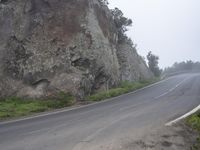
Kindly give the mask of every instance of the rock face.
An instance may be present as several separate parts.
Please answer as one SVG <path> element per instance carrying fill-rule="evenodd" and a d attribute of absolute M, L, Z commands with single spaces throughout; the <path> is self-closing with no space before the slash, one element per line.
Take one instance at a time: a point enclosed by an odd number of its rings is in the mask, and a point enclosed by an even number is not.
<path fill-rule="evenodd" d="M 82 99 L 84 96 L 97 91 L 106 89 L 117 85 L 121 81 L 125 80 L 132 81 L 151 78 L 152 74 L 147 67 L 145 63 L 133 48 L 126 43 L 118 44 L 118 35 L 111 15 L 107 7 L 102 5 L 96 0 L 7 0 L 1 0 L 0 3 L 0 97 L 9 96 L 13 96 L 32 97 L 37 98 L 45 96 L 52 96 L 60 91 L 69 92 L 76 96 L 78 99 Z"/>
<path fill-rule="evenodd" d="M 153 76 L 151 71 L 147 68 L 146 64 L 142 57 L 138 55 L 136 49 L 129 44 L 128 42 L 126 42 L 118 44 L 117 49 L 117 53 L 118 59 L 120 66 L 120 77 L 121 81 L 137 81 L 151 78 Z"/>

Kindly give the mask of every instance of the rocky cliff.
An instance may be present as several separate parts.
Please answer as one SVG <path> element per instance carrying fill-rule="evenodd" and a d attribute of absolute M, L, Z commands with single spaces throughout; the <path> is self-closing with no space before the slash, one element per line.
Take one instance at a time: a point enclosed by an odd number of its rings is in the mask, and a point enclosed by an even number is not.
<path fill-rule="evenodd" d="M 125 42 L 119 44 L 118 39 L 118 34 L 111 14 L 107 6 L 102 5 L 98 0 L 0 0 L 0 97 L 7 96 L 12 96 L 33 97 L 37 98 L 45 96 L 52 96 L 60 91 L 69 92 L 81 99 L 86 95 L 101 90 L 116 86 L 123 80 L 133 81 L 151 78 L 152 74 L 147 67 L 145 63 L 132 46 Z"/>

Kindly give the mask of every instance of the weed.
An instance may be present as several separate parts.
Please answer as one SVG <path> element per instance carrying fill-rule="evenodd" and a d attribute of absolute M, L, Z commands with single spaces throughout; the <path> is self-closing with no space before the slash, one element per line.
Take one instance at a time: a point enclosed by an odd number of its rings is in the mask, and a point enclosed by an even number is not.
<path fill-rule="evenodd" d="M 75 101 L 74 102 L 74 98 L 72 95 L 68 94 L 61 92 L 63 93 L 59 93 L 56 99 L 41 100 L 25 99 L 27 100 L 20 98 L 16 97 L 12 97 L 4 99 L 0 101 L 0 120 L 3 119 L 11 118 L 15 117 L 26 116 L 35 113 L 43 112 L 49 110 L 61 108 L 73 105 Z"/>
<path fill-rule="evenodd" d="M 141 88 L 153 83 L 157 82 L 159 80 L 157 77 L 156 79 L 150 80 L 148 80 L 136 82 L 130 83 L 132 82 L 125 81 L 120 84 L 118 88 L 111 89 L 106 91 L 97 93 L 87 97 L 87 100 L 92 101 L 99 101 L 104 100 L 109 98 L 114 97 L 130 92 Z"/>

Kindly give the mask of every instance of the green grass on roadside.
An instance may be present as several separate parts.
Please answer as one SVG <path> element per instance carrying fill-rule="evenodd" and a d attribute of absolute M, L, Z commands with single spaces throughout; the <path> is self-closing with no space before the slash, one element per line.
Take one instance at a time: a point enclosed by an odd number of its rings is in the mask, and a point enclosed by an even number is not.
<path fill-rule="evenodd" d="M 74 99 L 71 95 L 63 93 L 60 93 L 56 100 L 26 100 L 19 98 L 14 97 L 1 100 L 0 101 L 0 120 L 4 120 L 5 119 L 18 117 L 25 116 L 35 113 L 47 111 L 49 110 L 61 108 L 73 105 L 74 103 Z"/>
<path fill-rule="evenodd" d="M 199 133 L 199 137 L 197 139 L 196 145 L 195 143 L 191 148 L 191 150 L 200 150 L 200 112 L 197 113 L 189 117 L 186 121 L 187 124 L 195 130 L 197 130 Z"/>
<path fill-rule="evenodd" d="M 122 83 L 121 84 L 118 88 L 111 89 L 107 91 L 101 92 L 98 93 L 87 97 L 87 100 L 92 101 L 99 101 L 114 97 L 127 93 L 131 92 L 151 84 L 156 82 L 160 80 L 157 78 L 152 80 L 147 80 L 143 81 L 130 83 L 131 82 L 126 81 Z"/>
<path fill-rule="evenodd" d="M 194 129 L 199 131 L 200 133 L 200 112 L 197 113 L 193 115 L 187 119 L 187 123 Z"/>
<path fill-rule="evenodd" d="M 4 120 L 9 118 L 13 118 L 30 115 L 36 113 L 42 112 L 50 110 L 62 108 L 74 105 L 75 101 L 74 97 L 69 94 L 64 94 L 66 93 L 60 92 L 55 99 L 39 100 L 27 99 L 23 99 L 15 97 L 8 98 L 4 99 L 0 99 L 0 120 Z M 155 80 L 147 81 L 136 82 L 132 83 L 128 82 L 124 82 L 117 88 L 108 90 L 107 92 L 101 92 L 94 95 L 92 95 L 86 98 L 86 101 L 100 101 L 109 98 L 114 97 L 130 92 L 148 85 L 157 81 L 159 80 L 157 79 L 153 79 Z"/>

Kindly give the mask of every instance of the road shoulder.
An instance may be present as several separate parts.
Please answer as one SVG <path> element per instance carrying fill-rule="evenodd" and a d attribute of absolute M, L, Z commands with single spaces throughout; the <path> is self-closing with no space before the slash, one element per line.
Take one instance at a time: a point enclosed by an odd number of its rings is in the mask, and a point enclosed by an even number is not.
<path fill-rule="evenodd" d="M 183 121 L 171 126 L 164 126 L 156 131 L 155 131 L 150 134 L 139 139 L 135 141 L 126 143 L 124 145 L 123 144 L 119 150 L 165 150 L 193 150 L 193 147 L 196 143 L 199 136 L 198 132 L 197 132 L 187 125 L 186 125 L 184 121 Z"/>

